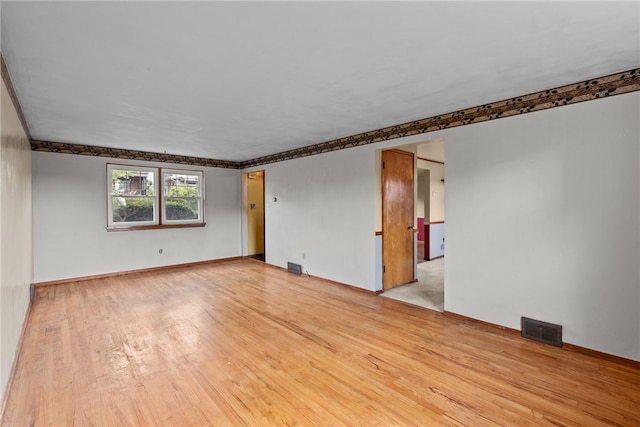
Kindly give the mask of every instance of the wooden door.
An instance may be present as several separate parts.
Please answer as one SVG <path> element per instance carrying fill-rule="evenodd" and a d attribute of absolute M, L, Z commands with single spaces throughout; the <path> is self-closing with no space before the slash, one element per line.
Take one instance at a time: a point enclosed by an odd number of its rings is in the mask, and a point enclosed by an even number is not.
<path fill-rule="evenodd" d="M 413 153 L 397 150 L 382 151 L 382 222 L 383 250 L 383 288 L 387 290 L 399 285 L 414 281 L 414 228 L 414 157 Z"/>

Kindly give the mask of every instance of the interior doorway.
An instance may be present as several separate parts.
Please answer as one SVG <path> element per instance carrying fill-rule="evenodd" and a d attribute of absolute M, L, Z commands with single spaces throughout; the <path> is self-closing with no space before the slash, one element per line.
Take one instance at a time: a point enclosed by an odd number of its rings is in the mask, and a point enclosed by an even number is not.
<path fill-rule="evenodd" d="M 382 256 L 383 270 L 382 277 L 383 289 L 387 290 L 414 281 L 414 176 L 415 162 L 413 153 L 396 149 L 382 151 Z"/>
<path fill-rule="evenodd" d="M 430 195 L 430 169 L 418 168 L 417 197 L 417 214 L 418 240 L 417 244 L 418 250 L 417 262 L 420 263 L 430 260 L 429 243 L 430 205 L 431 198 Z"/>
<path fill-rule="evenodd" d="M 243 173 L 243 207 L 246 226 L 246 234 L 247 238 L 246 253 L 247 256 L 262 261 L 266 261 L 265 238 L 265 201 L 264 197 L 265 189 L 265 170 Z"/>
<path fill-rule="evenodd" d="M 419 234 L 424 242 L 424 262 L 444 257 L 445 246 L 445 157 L 444 140 L 438 139 L 417 145 L 417 159 L 418 175 L 423 179 L 418 182 L 418 224 L 423 223 L 423 229 Z"/>
<path fill-rule="evenodd" d="M 445 269 L 444 248 L 444 189 L 445 178 L 444 139 L 437 139 L 401 147 L 408 152 L 414 151 L 416 160 L 414 168 L 415 180 L 415 216 L 414 220 L 418 227 L 418 232 L 416 236 L 416 266 L 415 281 L 388 289 L 383 279 L 382 286 L 383 292 L 380 296 L 405 302 L 414 305 L 442 312 L 444 308 L 444 273 Z M 384 246 L 381 251 L 384 267 Z"/>

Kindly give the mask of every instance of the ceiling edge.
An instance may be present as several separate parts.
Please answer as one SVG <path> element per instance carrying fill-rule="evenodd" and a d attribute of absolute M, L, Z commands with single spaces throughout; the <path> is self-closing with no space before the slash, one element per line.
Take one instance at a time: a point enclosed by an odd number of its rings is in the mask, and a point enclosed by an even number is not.
<path fill-rule="evenodd" d="M 6 86 L 15 109 L 24 131 L 30 142 L 31 140 L 31 135 L 24 115 L 16 94 L 8 69 L 3 56 L 0 51 L 0 72 L 3 80 Z"/>
<path fill-rule="evenodd" d="M 538 111 L 631 92 L 640 91 L 640 67 L 622 72 L 508 99 L 475 107 L 396 125 L 274 154 L 245 161 L 230 161 L 103 147 L 44 141 L 32 141 L 32 150 L 40 151 L 160 162 L 237 169 L 242 169 L 349 148 L 420 134 Z M 5 76 L 3 60 L 3 78 Z"/>
<path fill-rule="evenodd" d="M 245 168 L 359 146 L 466 125 L 543 110 L 640 90 L 640 67 L 626 71 L 555 88 L 516 97 L 492 103 L 405 123 L 287 151 L 266 156 L 243 162 Z"/>

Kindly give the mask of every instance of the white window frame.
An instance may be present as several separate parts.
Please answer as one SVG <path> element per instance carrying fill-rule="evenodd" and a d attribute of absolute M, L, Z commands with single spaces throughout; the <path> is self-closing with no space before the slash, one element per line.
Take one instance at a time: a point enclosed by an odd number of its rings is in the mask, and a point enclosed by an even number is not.
<path fill-rule="evenodd" d="M 200 170 L 167 168 L 107 163 L 107 231 L 186 227 L 202 227 L 206 225 L 205 220 L 205 203 L 204 190 L 205 180 L 204 171 Z M 119 222 L 113 221 L 112 174 L 113 170 L 119 170 L 135 172 L 139 171 L 152 173 L 154 182 L 154 192 L 153 196 L 139 196 L 142 197 L 153 197 L 153 221 L 139 221 Z M 197 175 L 199 183 L 198 188 L 199 192 L 198 197 L 198 218 L 186 220 L 170 220 L 165 218 L 166 206 L 164 177 L 167 173 L 171 174 L 190 175 Z M 125 197 L 137 197 L 135 196 L 122 196 Z"/>
<path fill-rule="evenodd" d="M 107 166 L 107 192 L 108 196 L 107 211 L 107 224 L 109 228 L 126 228 L 148 226 L 154 226 L 160 224 L 160 219 L 158 207 L 158 193 L 161 187 L 159 186 L 158 177 L 158 168 L 131 165 L 109 164 Z M 120 170 L 134 172 L 140 172 L 138 171 L 152 173 L 154 177 L 154 196 L 139 196 L 140 198 L 144 197 L 146 198 L 153 197 L 153 220 L 149 221 L 139 221 L 117 222 L 113 220 L 113 208 L 112 181 L 112 174 L 114 170 Z M 124 196 L 127 197 L 137 197 L 135 196 Z"/>
<path fill-rule="evenodd" d="M 161 205 L 162 209 L 161 211 L 162 223 L 166 225 L 191 224 L 197 224 L 204 223 L 204 171 L 175 169 L 166 169 L 162 168 L 160 171 L 160 175 L 162 183 Z M 165 195 L 165 174 L 191 175 L 198 176 L 198 196 L 191 199 L 198 199 L 198 219 L 178 220 L 171 220 L 166 217 L 166 205 L 167 199 L 174 198 L 181 198 L 174 196 L 169 196 Z"/>

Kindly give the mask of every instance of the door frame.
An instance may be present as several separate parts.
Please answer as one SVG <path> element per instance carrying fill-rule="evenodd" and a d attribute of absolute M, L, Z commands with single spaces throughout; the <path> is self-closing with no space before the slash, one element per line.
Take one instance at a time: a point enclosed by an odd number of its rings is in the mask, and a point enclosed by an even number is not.
<path fill-rule="evenodd" d="M 249 218 L 248 212 L 250 208 L 248 198 L 248 188 L 249 174 L 260 173 L 262 174 L 262 199 L 263 213 L 262 217 L 263 225 L 263 239 L 265 260 L 266 262 L 266 206 L 265 202 L 266 180 L 266 175 L 265 170 L 256 170 L 243 173 L 241 177 L 241 189 L 242 211 L 241 232 L 242 236 L 241 251 L 242 256 L 245 257 L 249 256 L 249 235 L 250 231 L 248 226 Z"/>

